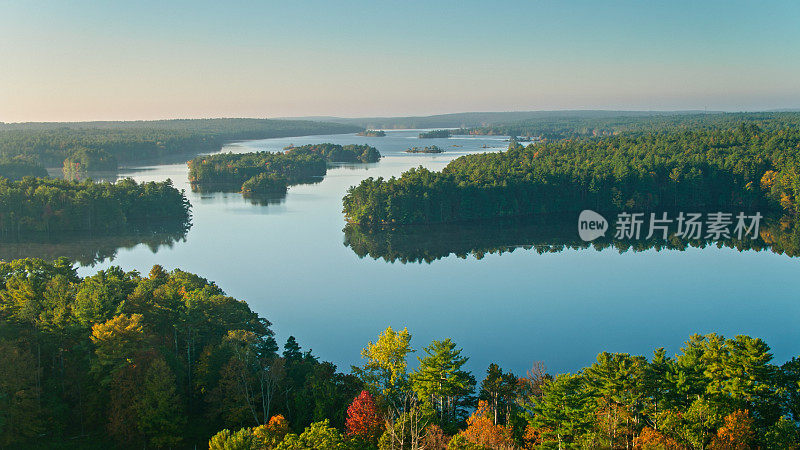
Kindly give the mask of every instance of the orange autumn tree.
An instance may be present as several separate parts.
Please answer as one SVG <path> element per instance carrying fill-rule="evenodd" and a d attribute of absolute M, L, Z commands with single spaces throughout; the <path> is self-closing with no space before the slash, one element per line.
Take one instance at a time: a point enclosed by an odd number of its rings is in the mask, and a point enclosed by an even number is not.
<path fill-rule="evenodd" d="M 676 441 L 670 437 L 665 435 L 657 430 L 646 426 L 634 441 L 634 448 L 644 450 L 679 450 L 685 448 Z"/>
<path fill-rule="evenodd" d="M 740 450 L 749 449 L 751 443 L 755 437 L 754 424 L 754 420 L 750 415 L 748 410 L 737 410 L 724 418 L 724 425 L 718 429 L 716 436 L 712 440 L 709 448 L 713 449 Z"/>
<path fill-rule="evenodd" d="M 459 433 L 459 434 L 472 443 L 492 449 L 502 450 L 514 448 L 514 443 L 511 436 L 510 430 L 501 425 L 495 425 L 487 402 L 483 400 L 479 402 L 477 410 L 467 420 L 467 428 Z"/>
<path fill-rule="evenodd" d="M 357 436 L 369 441 L 376 441 L 380 436 L 384 429 L 384 422 L 382 417 L 372 396 L 367 390 L 363 390 L 353 401 L 347 410 L 346 426 L 347 432 L 350 436 Z"/>
<path fill-rule="evenodd" d="M 289 431 L 289 424 L 282 414 L 270 417 L 268 424 L 263 425 L 253 428 L 252 432 L 254 443 L 258 444 L 258 448 L 264 448 L 268 449 L 275 448 L 284 438 Z"/>

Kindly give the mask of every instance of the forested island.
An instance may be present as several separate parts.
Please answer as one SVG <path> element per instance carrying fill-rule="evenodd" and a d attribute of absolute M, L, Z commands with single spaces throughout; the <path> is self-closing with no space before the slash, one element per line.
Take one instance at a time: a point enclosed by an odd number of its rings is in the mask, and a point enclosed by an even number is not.
<path fill-rule="evenodd" d="M 601 211 L 633 210 L 638 211 L 701 209 L 781 211 L 794 215 L 800 206 L 800 197 L 795 187 L 799 182 L 800 128 L 777 123 L 763 129 L 754 124 L 742 124 L 731 128 L 707 128 L 624 134 L 608 137 L 539 142 L 524 147 L 512 142 L 507 151 L 463 156 L 451 161 L 440 173 L 421 168 L 409 170 L 399 178 L 369 178 L 349 190 L 343 201 L 347 221 L 364 225 L 446 223 L 580 211 L 586 209 Z"/>
<path fill-rule="evenodd" d="M 418 137 L 423 139 L 430 138 L 448 138 L 452 135 L 450 130 L 433 130 L 430 131 L 419 133 Z"/>
<path fill-rule="evenodd" d="M 229 141 L 323 134 L 354 133 L 364 129 L 353 125 L 294 120 L 244 119 L 189 119 L 173 120 L 110 122 L 30 123 L 0 123 L 0 158 L 25 157 L 40 166 L 51 167 L 73 166 L 78 161 L 83 168 L 97 166 L 98 170 L 106 170 L 119 164 L 127 164 L 169 157 L 193 155 L 217 150 Z"/>
<path fill-rule="evenodd" d="M 797 443 L 800 414 L 800 358 L 775 365 L 767 343 L 744 335 L 729 339 L 715 334 L 692 336 L 675 357 L 658 348 L 650 358 L 622 353 L 600 353 L 594 363 L 573 374 L 552 375 L 537 361 L 526 374 L 513 373 L 492 362 L 484 373 L 472 373 L 466 365 L 469 358 L 452 339 L 435 340 L 416 350 L 409 331 L 388 328 L 361 351 L 363 362 L 345 374 L 302 348 L 292 336 L 279 350 L 270 322 L 205 278 L 176 269 L 169 273 L 156 264 L 146 276 L 114 267 L 81 278 L 67 260 L 22 259 L 0 264 L 0 446 L 107 448 L 111 446 L 162 448 L 264 449 L 498 449 L 576 447 L 597 448 L 790 448 Z M 415 350 L 416 362 L 407 363 Z"/>
<path fill-rule="evenodd" d="M 138 183 L 131 179 L 124 179 L 114 183 L 96 183 L 89 181 L 82 182 L 45 178 L 27 177 L 17 182 L 0 177 L 0 234 L 7 239 L 20 239 L 31 233 L 44 233 L 81 232 L 104 233 L 125 231 L 135 227 L 165 221 L 184 224 L 190 220 L 190 204 L 182 192 L 173 187 L 171 181 Z"/>
<path fill-rule="evenodd" d="M 239 154 L 228 153 L 196 157 L 188 162 L 190 182 L 199 189 L 214 190 L 234 190 L 246 193 L 285 193 L 289 185 L 303 183 L 325 175 L 328 163 L 370 163 L 379 161 L 381 156 L 376 148 L 366 145 L 341 145 L 325 143 L 290 148 L 282 153 L 265 151 Z"/>
<path fill-rule="evenodd" d="M 385 131 L 381 130 L 368 130 L 357 133 L 358 136 L 373 137 L 385 137 L 386 135 Z"/>
<path fill-rule="evenodd" d="M 442 153 L 445 151 L 439 147 L 435 145 L 430 146 L 422 147 L 412 147 L 404 151 L 407 153 L 429 153 L 431 154 Z"/>

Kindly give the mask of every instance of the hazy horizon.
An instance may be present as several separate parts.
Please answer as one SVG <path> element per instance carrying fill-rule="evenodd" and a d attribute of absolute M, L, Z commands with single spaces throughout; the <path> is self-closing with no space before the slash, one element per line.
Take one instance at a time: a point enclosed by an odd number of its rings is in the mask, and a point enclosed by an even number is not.
<path fill-rule="evenodd" d="M 755 6 L 746 1 L 672 2 L 660 4 L 633 1 L 593 2 L 408 2 L 400 9 L 390 2 L 346 3 L 308 2 L 263 3 L 167 2 L 36 2 L 11 1 L 0 4 L 0 55 L 5 67 L 0 73 L 0 122 L 120 120 L 150 120 L 167 118 L 336 116 L 345 118 L 425 116 L 464 111 L 611 110 L 698 110 L 755 111 L 794 108 L 800 106 L 800 29 L 800 4 L 783 0 Z"/>
<path fill-rule="evenodd" d="M 752 110 L 712 110 L 692 109 L 678 110 L 634 109 L 623 110 L 611 109 L 564 109 L 542 110 L 460 111 L 455 111 L 432 114 L 418 115 L 386 115 L 364 116 L 338 115 L 309 115 L 266 117 L 224 116 L 190 117 L 165 117 L 143 118 L 102 119 L 42 121 L 0 121 L 5 124 L 44 123 L 80 123 L 103 122 L 137 122 L 183 120 L 243 119 L 288 120 L 312 120 L 323 121 L 327 119 L 349 119 L 347 120 L 421 118 L 467 114 L 521 113 L 567 113 L 572 112 L 579 113 L 583 112 L 634 113 L 660 113 L 669 114 L 732 113 L 762 113 L 785 112 L 799 112 L 800 108 L 787 108 Z"/>

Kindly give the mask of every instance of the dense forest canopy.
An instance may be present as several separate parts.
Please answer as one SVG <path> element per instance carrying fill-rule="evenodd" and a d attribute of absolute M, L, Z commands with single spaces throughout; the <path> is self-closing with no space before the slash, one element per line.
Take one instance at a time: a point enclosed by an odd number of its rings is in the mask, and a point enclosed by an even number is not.
<path fill-rule="evenodd" d="M 543 115 L 522 120 L 498 122 L 453 130 L 451 134 L 496 135 L 538 137 L 548 139 L 563 139 L 567 138 L 609 136 L 627 132 L 653 132 L 710 128 L 731 128 L 743 123 L 754 125 L 767 130 L 786 127 L 800 127 L 800 113 L 796 112 L 721 113 L 640 113 L 607 111 L 603 114 Z"/>
<path fill-rule="evenodd" d="M 513 142 L 507 151 L 463 156 L 452 161 L 440 173 L 421 168 L 409 170 L 396 179 L 369 178 L 349 190 L 343 201 L 347 221 L 361 224 L 410 224 L 466 221 L 558 213 L 591 209 L 598 211 L 704 209 L 759 209 L 765 211 L 781 209 L 794 215 L 800 206 L 800 127 L 774 127 L 763 129 L 753 124 L 741 124 L 736 127 L 621 134 L 617 136 L 537 142 L 524 147 Z"/>
<path fill-rule="evenodd" d="M 368 163 L 377 162 L 381 156 L 376 148 L 366 145 L 341 145 L 325 143 L 295 147 L 290 147 L 283 152 L 255 152 L 238 154 L 230 153 L 202 156 L 195 158 L 188 162 L 190 182 L 199 189 L 212 190 L 216 188 L 231 189 L 248 193 L 285 193 L 288 185 L 306 182 L 325 175 L 328 163 Z"/>
<path fill-rule="evenodd" d="M 596 362 L 574 374 L 549 375 L 544 364 L 535 362 L 527 374 L 515 374 L 492 362 L 483 374 L 473 374 L 467 364 L 469 358 L 452 339 L 437 340 L 415 350 L 410 332 L 389 328 L 361 350 L 363 364 L 351 368 L 352 374 L 339 373 L 335 365 L 320 361 L 290 336 L 281 352 L 273 336 L 270 322 L 205 278 L 176 269 L 168 272 L 156 264 L 146 276 L 114 267 L 81 278 L 67 260 L 24 259 L 0 263 L 0 446 L 38 446 L 186 448 L 237 449 L 391 449 L 495 449 L 572 447 L 609 448 L 789 448 L 797 443 L 800 414 L 800 358 L 775 365 L 766 342 L 743 335 L 728 340 L 716 334 L 692 336 L 675 357 L 658 348 L 650 359 L 623 353 L 600 353 Z"/>
<path fill-rule="evenodd" d="M 20 155 L 13 157 L 0 157 L 0 176 L 12 180 L 20 180 L 25 177 L 45 177 L 49 175 L 46 170 L 42 165 L 38 163 L 37 159 L 29 156 Z"/>
<path fill-rule="evenodd" d="M 86 151 L 103 151 L 113 163 L 128 163 L 177 155 L 191 155 L 218 150 L 224 143 L 236 140 L 260 139 L 321 134 L 354 133 L 363 130 L 358 126 L 320 122 L 259 119 L 189 119 L 177 120 L 110 122 L 40 123 L 0 123 L 0 157 L 7 158 L 22 155 L 34 158 L 42 165 L 50 167 L 60 167 L 66 159 L 72 159 L 95 155 Z"/>
<path fill-rule="evenodd" d="M 0 446 L 40 445 L 106 448 L 110 446 L 161 448 L 202 448 L 212 434 L 223 428 L 262 424 L 277 413 L 288 419 L 296 431 L 315 421 L 332 417 L 332 424 L 343 427 L 345 409 L 363 386 L 356 377 L 339 373 L 333 364 L 320 361 L 291 338 L 280 354 L 268 320 L 258 316 L 243 302 L 226 295 L 218 286 L 202 277 L 178 270 L 167 272 L 157 265 L 145 276 L 113 267 L 82 278 L 65 258 L 51 262 L 29 259 L 0 263 Z"/>
<path fill-rule="evenodd" d="M 89 181 L 82 182 L 45 178 L 26 177 L 21 182 L 0 178 L 0 231 L 5 237 L 18 238 L 30 232 L 54 233 L 76 231 L 105 233 L 128 230 L 138 225 L 147 225 L 162 221 L 186 224 L 190 218 L 190 205 L 183 192 L 173 187 L 171 181 L 138 183 L 131 179 L 124 179 L 114 183 L 96 183 Z"/>

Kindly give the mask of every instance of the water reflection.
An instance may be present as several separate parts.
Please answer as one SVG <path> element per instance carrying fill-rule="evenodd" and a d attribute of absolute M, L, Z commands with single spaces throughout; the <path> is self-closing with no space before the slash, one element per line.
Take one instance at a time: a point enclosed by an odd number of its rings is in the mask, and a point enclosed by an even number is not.
<path fill-rule="evenodd" d="M 274 192 L 242 193 L 241 191 L 241 184 L 233 183 L 190 183 L 192 192 L 203 194 L 224 193 L 241 193 L 243 197 L 253 205 L 260 206 L 264 206 L 280 204 L 284 202 L 288 192 Z M 311 185 L 320 183 L 324 177 L 310 177 L 297 180 L 289 185 L 290 190 L 292 186 L 303 185 Z"/>
<path fill-rule="evenodd" d="M 6 261 L 29 257 L 50 260 L 63 256 L 82 266 L 92 266 L 107 261 L 113 261 L 120 249 L 131 249 L 143 244 L 153 253 L 165 248 L 172 248 L 176 243 L 184 242 L 192 223 L 186 222 L 172 222 L 155 225 L 143 226 L 112 235 L 94 235 L 85 233 L 33 234 L 23 235 L 16 239 L 0 241 L 0 260 Z"/>
<path fill-rule="evenodd" d="M 395 263 L 429 263 L 453 255 L 463 259 L 472 256 L 476 259 L 481 259 L 487 254 L 504 254 L 518 249 L 532 250 L 540 254 L 585 249 L 601 250 L 610 248 L 620 252 L 654 250 L 682 250 L 712 246 L 731 248 L 741 251 L 768 251 L 793 257 L 800 255 L 800 221 L 787 216 L 769 215 L 762 220 L 757 239 L 745 237 L 715 240 L 711 239 L 684 239 L 676 236 L 675 230 L 671 229 L 667 240 L 658 238 L 627 240 L 614 239 L 613 224 L 607 235 L 590 242 L 582 241 L 577 232 L 577 214 L 461 224 L 372 228 L 349 224 L 344 228 L 344 244 L 361 258 L 369 257 Z"/>

